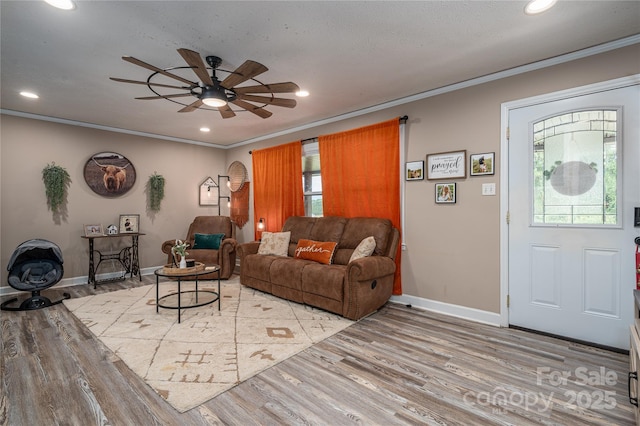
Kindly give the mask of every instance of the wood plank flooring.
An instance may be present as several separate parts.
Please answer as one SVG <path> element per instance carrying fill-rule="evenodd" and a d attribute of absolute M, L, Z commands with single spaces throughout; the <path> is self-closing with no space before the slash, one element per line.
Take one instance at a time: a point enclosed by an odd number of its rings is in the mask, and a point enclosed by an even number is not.
<path fill-rule="evenodd" d="M 62 304 L 35 311 L 21 312 L 1 311 L 1 365 L 0 425 L 377 425 L 633 425 L 634 416 L 627 394 L 628 356 L 519 330 L 497 328 L 389 303 L 384 308 L 343 331 L 237 386 L 233 389 L 183 414 L 178 413 L 107 349 Z M 54 299 L 66 291 L 76 297 L 154 283 L 154 277 L 144 276 L 142 284 L 136 279 L 99 286 L 96 291 L 88 285 L 45 290 L 42 295 Z"/>

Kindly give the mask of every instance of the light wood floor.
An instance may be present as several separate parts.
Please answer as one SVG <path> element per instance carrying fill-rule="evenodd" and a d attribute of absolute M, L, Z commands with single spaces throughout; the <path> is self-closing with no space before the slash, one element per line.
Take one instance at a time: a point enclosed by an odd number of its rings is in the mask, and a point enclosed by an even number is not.
<path fill-rule="evenodd" d="M 8 425 L 265 425 L 299 424 L 312 425 L 394 425 L 417 424 L 440 425 L 630 425 L 635 422 L 627 394 L 628 356 L 517 330 L 497 328 L 392 304 L 334 336 L 260 374 L 206 403 L 183 414 L 178 413 L 91 335 L 87 328 L 60 304 L 42 310 L 23 312 L 1 312 L 2 335 L 0 423 Z M 46 290 L 42 294 L 53 299 L 65 290 L 74 297 L 152 283 L 152 277 L 143 277 L 143 283 L 133 280 L 100 286 L 95 292 L 89 285 Z"/>

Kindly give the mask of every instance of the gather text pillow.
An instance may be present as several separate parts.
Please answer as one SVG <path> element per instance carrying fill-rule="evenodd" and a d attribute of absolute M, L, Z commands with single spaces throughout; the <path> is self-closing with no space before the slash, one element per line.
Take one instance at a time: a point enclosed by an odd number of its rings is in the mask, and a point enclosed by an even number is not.
<path fill-rule="evenodd" d="M 221 233 L 217 234 L 205 234 L 195 233 L 194 240 L 194 244 L 193 249 L 214 249 L 219 250 L 221 243 L 224 238 L 225 234 Z"/>
<path fill-rule="evenodd" d="M 349 262 L 362 258 L 370 256 L 373 252 L 376 246 L 375 237 L 371 236 L 362 240 L 356 248 L 352 254 Z"/>
<path fill-rule="evenodd" d="M 311 240 L 299 239 L 294 258 L 310 260 L 325 264 L 331 264 L 337 243 L 335 242 L 320 242 Z"/>
<path fill-rule="evenodd" d="M 264 231 L 262 234 L 260 245 L 258 250 L 258 254 L 269 255 L 267 254 L 282 256 L 287 256 L 291 232 L 290 231 L 284 232 L 278 232 L 274 233 Z"/>

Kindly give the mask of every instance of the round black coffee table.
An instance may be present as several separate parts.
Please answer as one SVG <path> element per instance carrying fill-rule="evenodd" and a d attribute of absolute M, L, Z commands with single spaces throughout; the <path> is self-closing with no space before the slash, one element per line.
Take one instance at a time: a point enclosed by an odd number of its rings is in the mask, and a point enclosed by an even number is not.
<path fill-rule="evenodd" d="M 194 271 L 188 267 L 184 272 L 178 271 L 173 267 L 170 272 L 162 268 L 155 270 L 156 280 L 156 312 L 159 312 L 159 308 L 174 309 L 178 309 L 178 324 L 181 320 L 181 310 L 203 306 L 218 302 L 218 310 L 220 310 L 220 267 L 217 265 L 213 265 L 201 270 Z M 210 290 L 198 290 L 198 276 L 218 272 L 217 285 L 217 292 Z M 168 294 L 159 298 L 159 277 L 171 278 L 177 281 L 177 292 Z M 188 290 L 182 291 L 181 285 L 183 279 L 195 277 L 195 290 Z M 169 285 L 175 283 L 175 281 L 168 281 Z"/>

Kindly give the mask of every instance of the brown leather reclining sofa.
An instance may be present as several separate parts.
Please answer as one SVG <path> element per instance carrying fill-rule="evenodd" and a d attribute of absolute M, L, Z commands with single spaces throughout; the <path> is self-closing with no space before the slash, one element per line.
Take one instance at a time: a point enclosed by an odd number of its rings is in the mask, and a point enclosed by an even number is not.
<path fill-rule="evenodd" d="M 353 320 L 357 320 L 374 312 L 386 303 L 392 294 L 395 269 L 394 260 L 399 240 L 399 232 L 388 219 L 375 218 L 311 217 L 290 217 L 285 222 L 282 232 L 291 231 L 287 256 L 267 254 L 258 254 L 260 242 L 251 242 L 237 245 L 237 250 L 240 260 L 240 281 L 243 285 L 263 291 L 285 299 L 309 305 L 332 312 Z M 309 260 L 294 258 L 300 239 L 337 243 L 331 264 L 324 264 Z M 362 240 L 372 235 L 375 240 L 375 247 L 372 255 L 349 262 L 352 254 Z"/>

